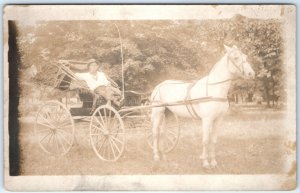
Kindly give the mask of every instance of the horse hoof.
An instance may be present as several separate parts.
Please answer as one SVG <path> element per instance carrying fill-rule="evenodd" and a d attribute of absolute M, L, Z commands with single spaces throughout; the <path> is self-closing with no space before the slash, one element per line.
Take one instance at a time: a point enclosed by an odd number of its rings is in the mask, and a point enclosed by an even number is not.
<path fill-rule="evenodd" d="M 212 168 L 216 168 L 217 167 L 217 163 L 216 160 L 212 160 L 210 164 L 210 165 Z"/>
<path fill-rule="evenodd" d="M 206 160 L 205 160 L 202 165 L 204 167 L 202 168 L 209 169 L 210 169 L 210 165 L 208 161 Z"/>

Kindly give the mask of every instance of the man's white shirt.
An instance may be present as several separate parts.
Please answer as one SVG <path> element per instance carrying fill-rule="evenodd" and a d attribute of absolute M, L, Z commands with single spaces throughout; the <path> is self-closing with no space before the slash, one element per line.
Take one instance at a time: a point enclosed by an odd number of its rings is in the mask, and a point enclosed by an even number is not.
<path fill-rule="evenodd" d="M 87 81 L 86 82 L 90 90 L 93 90 L 100 86 L 106 86 L 110 83 L 109 82 L 106 77 L 104 73 L 98 71 L 96 75 L 97 76 L 95 76 L 88 72 L 86 73 L 75 73 L 76 77 L 77 77 L 81 80 Z"/>

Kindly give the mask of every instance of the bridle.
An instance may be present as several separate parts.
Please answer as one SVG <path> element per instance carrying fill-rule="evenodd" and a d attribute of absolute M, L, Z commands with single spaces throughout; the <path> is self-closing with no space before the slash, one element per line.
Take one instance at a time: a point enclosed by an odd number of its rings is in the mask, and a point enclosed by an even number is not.
<path fill-rule="evenodd" d="M 194 82 L 187 88 L 187 94 L 185 98 L 185 105 L 188 111 L 192 117 L 196 119 L 200 119 L 200 118 L 193 106 L 194 104 L 190 101 L 191 99 L 190 92 L 193 87 L 198 83 Z M 230 55 L 236 50 L 233 50 L 227 53 L 227 68 L 230 69 L 229 66 L 230 62 L 241 74 L 245 74 L 244 64 L 245 62 L 244 58 L 240 65 L 236 64 L 234 61 L 230 60 Z M 206 97 L 209 97 L 208 94 L 208 86 L 211 85 L 216 85 L 228 82 L 233 80 L 235 80 L 231 78 L 224 80 L 216 82 L 209 83 L 208 81 L 209 79 L 209 74 L 214 70 L 215 66 L 210 70 L 210 72 L 207 77 L 206 82 Z M 227 101 L 229 100 L 227 98 L 213 97 L 206 101 L 228 102 Z M 160 95 L 160 90 L 158 87 L 157 91 L 154 96 L 158 95 L 156 94 Z M 174 83 L 177 84 L 182 84 L 180 83 Z"/>
<path fill-rule="evenodd" d="M 237 65 L 234 61 L 230 61 L 230 56 L 234 51 L 235 50 L 231 51 L 227 54 L 227 60 L 228 70 L 229 68 L 229 63 L 231 62 L 236 69 L 243 75 L 245 74 L 244 63 L 245 63 L 247 62 L 243 59 L 240 65 Z"/>
<path fill-rule="evenodd" d="M 230 69 L 229 66 L 230 63 L 233 64 L 234 67 L 243 75 L 245 74 L 244 65 L 242 65 L 246 62 L 243 60 L 239 67 L 235 62 L 230 60 L 230 55 L 235 51 L 237 50 L 231 50 L 231 51 L 227 53 L 227 68 Z M 211 85 L 216 85 L 228 82 L 234 80 L 236 80 L 231 78 L 216 82 L 209 83 L 209 74 L 214 70 L 215 66 L 211 69 L 211 70 L 207 77 L 206 82 L 206 96 L 208 96 L 208 86 Z"/>
<path fill-rule="evenodd" d="M 190 91 L 194 85 L 191 85 L 188 89 L 187 94 L 185 100 L 188 104 L 186 104 L 186 107 L 191 116 L 195 119 L 201 119 L 197 112 L 194 108 L 193 104 L 188 102 L 191 98 L 190 93 Z M 233 51 L 229 51 L 231 52 L 227 53 L 227 68 L 230 69 L 229 66 L 230 62 L 234 65 L 234 67 L 238 69 L 241 74 L 245 74 L 244 67 L 244 65 L 243 65 L 245 61 L 242 61 L 241 66 L 241 67 L 237 65 L 234 61 L 230 61 L 230 58 L 229 56 L 231 55 Z M 206 97 L 209 97 L 208 92 L 208 86 L 211 85 L 216 85 L 228 82 L 233 80 L 232 78 L 216 82 L 210 83 L 208 82 L 209 78 L 209 74 L 213 71 L 214 68 L 213 68 L 208 75 L 206 81 Z M 227 102 L 228 100 L 227 98 L 213 97 L 209 100 L 211 101 L 222 102 Z"/>

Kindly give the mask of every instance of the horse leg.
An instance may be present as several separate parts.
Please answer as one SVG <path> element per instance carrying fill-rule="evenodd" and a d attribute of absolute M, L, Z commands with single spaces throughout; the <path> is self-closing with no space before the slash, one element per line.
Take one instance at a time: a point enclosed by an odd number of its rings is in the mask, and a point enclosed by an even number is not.
<path fill-rule="evenodd" d="M 163 138 L 165 138 L 166 132 L 165 134 L 166 119 L 166 115 L 164 114 L 161 115 L 161 120 L 160 125 L 159 132 L 158 136 L 159 135 L 158 139 L 161 140 L 160 137 L 162 134 L 163 136 Z M 165 160 L 165 155 L 163 151 L 161 151 L 161 155 L 163 160 Z M 160 148 L 162 147 L 158 147 L 158 149 Z M 161 139 L 164 140 L 165 140 L 165 139 Z M 158 143 L 159 145 L 159 140 Z"/>
<path fill-rule="evenodd" d="M 215 119 L 214 123 L 213 124 L 211 132 L 212 138 L 211 138 L 212 140 L 210 146 L 211 144 L 211 153 L 210 158 L 211 156 L 211 161 L 210 163 L 211 167 L 215 168 L 217 165 L 216 157 L 215 152 L 215 147 L 217 142 L 218 132 L 218 128 L 220 125 L 221 120 L 222 122 L 222 118 L 218 117 L 220 118 Z"/>
<path fill-rule="evenodd" d="M 205 168 L 209 168 L 210 166 L 208 160 L 208 149 L 210 133 L 212 126 L 212 120 L 209 118 L 204 118 L 202 121 L 202 127 L 203 133 L 202 140 L 203 148 L 202 155 L 201 159 L 203 160 L 202 166 Z"/>
<path fill-rule="evenodd" d="M 151 117 L 152 127 L 153 145 L 153 153 L 155 162 L 160 160 L 159 151 L 159 144 L 158 146 L 159 140 L 159 131 L 160 125 L 162 121 L 163 118 L 164 108 L 154 108 L 156 109 L 152 109 Z"/>

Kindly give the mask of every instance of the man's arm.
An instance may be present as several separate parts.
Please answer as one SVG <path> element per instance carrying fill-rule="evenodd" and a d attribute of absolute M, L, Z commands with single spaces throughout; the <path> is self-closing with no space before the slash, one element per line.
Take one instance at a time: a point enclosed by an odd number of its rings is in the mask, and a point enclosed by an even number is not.
<path fill-rule="evenodd" d="M 107 78 L 105 74 L 102 72 L 98 72 L 99 78 L 99 84 L 105 86 L 109 86 L 110 84 L 110 83 Z"/>
<path fill-rule="evenodd" d="M 76 78 L 72 80 L 71 84 L 72 88 L 69 88 L 72 90 L 78 88 L 84 88 L 88 89 L 90 88 L 85 78 L 84 73 L 74 73 L 74 74 Z"/>
<path fill-rule="evenodd" d="M 78 78 L 80 80 L 85 80 L 85 73 L 75 73 L 76 78 Z"/>
<path fill-rule="evenodd" d="M 115 83 L 112 79 L 107 76 L 102 72 L 99 73 L 103 74 L 104 78 L 105 78 L 105 82 L 106 84 L 104 85 L 109 86 L 113 85 L 111 86 L 115 87 L 120 87 L 116 84 L 118 83 Z"/>

